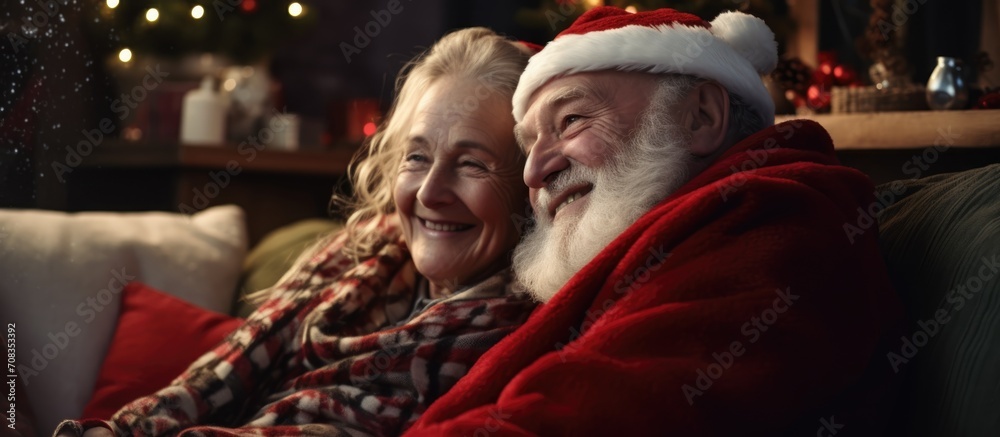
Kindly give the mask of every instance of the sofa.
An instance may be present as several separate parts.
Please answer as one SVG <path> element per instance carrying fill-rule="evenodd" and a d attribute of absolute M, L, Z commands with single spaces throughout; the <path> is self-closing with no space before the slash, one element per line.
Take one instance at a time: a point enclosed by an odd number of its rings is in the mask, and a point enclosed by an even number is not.
<path fill-rule="evenodd" d="M 31 368 L 25 389 L 36 414 L 33 423 L 44 436 L 63 418 L 76 418 L 98 406 L 113 412 L 116 404 L 163 385 L 195 357 L 209 348 L 254 308 L 241 296 L 272 285 L 302 251 L 319 237 L 339 229 L 340 224 L 326 220 L 310 220 L 275 231 L 248 253 L 242 210 L 234 206 L 218 206 L 190 216 L 164 213 L 63 213 L 43 211 L 0 211 L 0 321 L 16 323 L 18 365 Z M 1000 424 L 1000 274 L 994 275 L 1000 255 L 1000 164 L 964 172 L 889 183 L 877 187 L 877 202 L 867 211 L 859 211 L 859 223 L 844 223 L 848 236 L 852 226 L 862 227 L 865 214 L 879 229 L 883 254 L 911 323 L 904 336 L 882 355 L 897 369 L 902 391 L 886 435 L 995 435 Z"/>
<path fill-rule="evenodd" d="M 254 309 L 243 297 L 250 292 L 271 286 L 305 248 L 324 234 L 339 229 L 340 223 L 330 220 L 307 220 L 272 232 L 248 253 L 244 212 L 239 207 L 227 204 L 188 215 L 159 212 L 131 213 L 87 212 L 76 214 L 42 210 L 0 210 L 0 318 L 8 332 L 8 346 L 14 346 L 13 364 L 20 384 L 14 402 L 20 415 L 32 408 L 34 429 L 44 436 L 62 419 L 80 417 L 85 412 L 113 410 L 126 400 L 145 394 L 140 390 L 161 387 L 226 334 L 234 326 Z M 109 400 L 117 405 L 94 410 L 94 403 Z M 158 354 L 147 363 L 143 354 Z"/>

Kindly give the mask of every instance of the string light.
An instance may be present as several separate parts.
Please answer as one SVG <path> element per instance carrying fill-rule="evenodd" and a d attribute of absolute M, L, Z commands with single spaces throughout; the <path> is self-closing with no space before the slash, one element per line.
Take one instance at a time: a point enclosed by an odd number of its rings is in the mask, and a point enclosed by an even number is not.
<path fill-rule="evenodd" d="M 303 8 L 301 4 L 297 2 L 292 2 L 288 8 L 288 13 L 293 17 L 297 17 L 301 15 L 303 11 Z"/>
<path fill-rule="evenodd" d="M 199 19 L 203 17 L 204 13 L 204 8 L 200 5 L 195 5 L 191 10 L 191 16 L 195 19 Z"/>
<path fill-rule="evenodd" d="M 637 12 L 637 7 L 633 5 L 630 5 L 625 8 L 625 10 L 626 12 L 631 13 L 633 14 Z"/>
<path fill-rule="evenodd" d="M 107 0 L 106 3 L 107 7 L 111 9 L 112 9 L 116 8 L 119 4 L 119 0 Z"/>
<path fill-rule="evenodd" d="M 132 57 L 132 53 L 130 49 L 126 48 L 123 48 L 119 53 L 118 57 L 121 62 L 126 63 L 130 61 Z"/>
<path fill-rule="evenodd" d="M 158 19 L 159 15 L 159 11 L 155 8 L 151 8 L 146 11 L 145 18 L 150 22 L 154 22 Z"/>

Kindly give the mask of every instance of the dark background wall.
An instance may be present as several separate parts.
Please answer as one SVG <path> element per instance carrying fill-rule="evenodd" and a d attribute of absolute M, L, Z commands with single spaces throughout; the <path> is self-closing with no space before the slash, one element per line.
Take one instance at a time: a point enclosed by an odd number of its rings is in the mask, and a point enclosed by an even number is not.
<path fill-rule="evenodd" d="M 64 0 L 55 0 L 56 15 L 36 21 L 39 33 L 24 34 L 23 21 L 45 11 L 36 0 L 0 0 L 0 207 L 37 207 L 62 209 L 61 202 L 37 197 L 59 182 L 50 163 L 66 161 L 66 146 L 76 144 L 84 138 L 83 131 L 96 128 L 104 117 L 118 123 L 111 105 L 123 89 L 108 70 L 105 59 L 113 59 L 121 44 L 115 35 L 93 31 L 90 21 L 95 9 L 104 7 L 104 0 L 94 0 L 63 4 Z M 303 33 L 283 43 L 270 58 L 271 75 L 282 84 L 283 103 L 288 111 L 323 122 L 333 103 L 355 98 L 376 98 L 384 109 L 392 101 L 395 76 L 405 63 L 451 29 L 483 25 L 519 38 L 543 40 L 547 32 L 519 27 L 514 19 L 518 7 L 538 7 L 538 1 L 399 0 L 402 8 L 371 42 L 347 62 L 340 43 L 353 41 L 356 26 L 363 28 L 372 18 L 372 11 L 385 9 L 388 1 L 304 1 L 316 22 Z M 116 124 L 113 137 L 121 132 Z"/>
<path fill-rule="evenodd" d="M 111 103 L 123 90 L 108 69 L 106 59 L 113 58 L 120 44 L 114 32 L 94 32 L 91 18 L 105 0 L 0 0 L 0 207 L 65 209 L 65 201 L 46 197 L 43 193 L 58 192 L 61 184 L 51 164 L 67 160 L 66 147 L 84 139 L 83 131 L 95 129 L 105 117 L 117 122 Z M 489 0 L 400 0 L 403 10 L 348 63 L 340 44 L 353 41 L 356 26 L 363 27 L 371 18 L 372 11 L 385 8 L 389 0 L 363 1 L 306 1 L 315 24 L 303 33 L 282 43 L 269 59 L 271 73 L 282 85 L 283 103 L 289 111 L 325 124 L 333 105 L 356 98 L 374 98 L 385 109 L 392 100 L 395 75 L 406 62 L 449 30 L 470 26 L 485 26 L 521 39 L 542 43 L 559 29 L 524 25 L 524 9 L 553 9 L 558 2 L 542 0 L 493 1 Z M 936 55 L 970 56 L 976 50 L 982 0 L 928 0 L 909 18 L 906 32 L 908 53 L 916 83 L 926 80 Z M 868 0 L 816 0 L 820 2 L 820 49 L 832 49 L 847 54 L 843 60 L 854 64 L 863 75 L 867 61 L 854 55 L 853 46 L 865 23 Z M 12 44 L 10 35 L 19 33 L 24 18 L 37 15 L 46 1 L 58 4 L 58 13 L 22 44 Z M 121 126 L 116 125 L 111 137 L 119 135 Z M 730 6 L 740 2 L 718 0 Z M 568 25 L 571 20 L 562 20 L 558 26 Z"/>

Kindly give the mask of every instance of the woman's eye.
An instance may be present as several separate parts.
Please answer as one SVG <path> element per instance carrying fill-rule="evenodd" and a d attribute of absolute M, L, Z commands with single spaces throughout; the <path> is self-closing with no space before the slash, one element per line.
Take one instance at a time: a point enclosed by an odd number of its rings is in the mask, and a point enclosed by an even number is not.
<path fill-rule="evenodd" d="M 464 167 L 470 167 L 478 169 L 486 170 L 486 166 L 481 163 L 474 161 L 464 161 L 460 163 Z"/>
<path fill-rule="evenodd" d="M 404 159 L 407 162 L 426 162 L 427 158 L 423 155 L 418 153 L 413 153 L 406 155 Z"/>

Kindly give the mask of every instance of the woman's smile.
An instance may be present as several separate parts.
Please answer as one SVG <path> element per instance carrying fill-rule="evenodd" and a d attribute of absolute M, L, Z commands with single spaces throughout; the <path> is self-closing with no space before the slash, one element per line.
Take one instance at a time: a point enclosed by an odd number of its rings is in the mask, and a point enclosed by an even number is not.
<path fill-rule="evenodd" d="M 432 221 L 418 217 L 418 220 L 424 229 L 432 235 L 449 235 L 461 233 L 475 228 L 475 225 L 439 220 Z"/>

